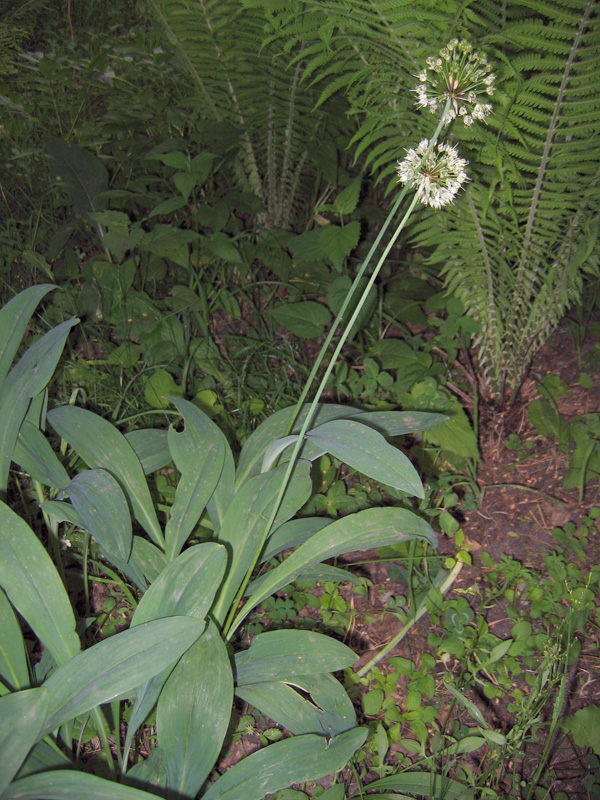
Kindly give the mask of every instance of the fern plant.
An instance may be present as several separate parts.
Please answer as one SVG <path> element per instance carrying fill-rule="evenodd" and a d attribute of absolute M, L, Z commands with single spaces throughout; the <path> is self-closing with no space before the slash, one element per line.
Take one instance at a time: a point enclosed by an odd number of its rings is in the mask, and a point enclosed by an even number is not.
<path fill-rule="evenodd" d="M 600 26 L 594 3 L 574 0 L 568 3 L 509 5 L 507 18 L 498 20 L 498 30 L 485 36 L 484 43 L 503 66 L 502 90 L 499 94 L 496 117 L 479 141 L 469 141 L 473 164 L 478 158 L 483 182 L 474 185 L 444 220 L 430 219 L 422 223 L 418 240 L 434 247 L 431 260 L 441 266 L 448 288 L 462 300 L 469 313 L 479 322 L 480 330 L 474 341 L 486 396 L 501 406 L 515 399 L 535 354 L 571 304 L 580 298 L 586 276 L 598 272 L 598 203 L 600 199 L 600 92 L 596 78 L 600 64 L 598 49 Z"/>
<path fill-rule="evenodd" d="M 205 120 L 234 125 L 240 131 L 243 171 L 248 186 L 262 201 L 264 209 L 261 220 L 266 227 L 304 228 L 317 196 L 320 178 L 324 170 L 327 179 L 335 181 L 337 155 L 335 138 L 347 129 L 345 115 L 339 109 L 345 105 L 339 99 L 314 112 L 317 96 L 306 84 L 301 84 L 302 60 L 287 70 L 289 59 L 280 57 L 279 48 L 263 46 L 265 19 L 261 9 L 246 8 L 234 0 L 150 0 L 151 8 L 196 88 L 200 115 Z M 294 51 L 301 54 L 301 45 Z"/>
<path fill-rule="evenodd" d="M 500 406 L 515 399 L 536 351 L 573 302 L 580 297 L 586 275 L 596 273 L 600 160 L 599 20 L 594 0 L 531 0 L 507 4 L 499 0 L 481 0 L 462 6 L 429 2 L 415 4 L 394 0 L 307 0 L 300 5 L 274 4 L 261 0 L 246 0 L 246 4 L 261 5 L 270 18 L 269 42 L 291 55 L 303 41 L 304 78 L 321 89 L 320 101 L 343 91 L 360 123 L 353 140 L 356 154 L 364 153 L 368 165 L 381 179 L 393 174 L 396 159 L 403 155 L 401 143 L 416 136 L 416 111 L 401 100 L 400 86 L 415 88 L 417 65 L 451 35 L 466 36 L 487 51 L 496 68 L 499 88 L 488 127 L 460 128 L 461 150 L 469 155 L 473 186 L 449 213 L 440 216 L 424 211 L 416 231 L 416 242 L 431 248 L 430 262 L 440 266 L 448 289 L 462 299 L 468 313 L 478 321 L 480 331 L 473 342 L 484 396 Z"/>

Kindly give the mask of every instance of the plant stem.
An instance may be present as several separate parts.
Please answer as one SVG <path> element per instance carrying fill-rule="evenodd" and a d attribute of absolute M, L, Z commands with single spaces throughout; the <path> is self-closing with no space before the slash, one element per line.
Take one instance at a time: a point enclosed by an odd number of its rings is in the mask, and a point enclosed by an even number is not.
<path fill-rule="evenodd" d="M 411 628 L 427 611 L 427 600 L 433 591 L 431 589 L 413 616 L 403 627 L 383 648 L 380 652 L 376 655 L 356 673 L 359 677 L 363 677 L 397 645 L 401 641 Z M 438 591 L 444 596 L 452 585 L 463 567 L 463 561 L 457 561 L 457 562 L 440 587 Z"/>

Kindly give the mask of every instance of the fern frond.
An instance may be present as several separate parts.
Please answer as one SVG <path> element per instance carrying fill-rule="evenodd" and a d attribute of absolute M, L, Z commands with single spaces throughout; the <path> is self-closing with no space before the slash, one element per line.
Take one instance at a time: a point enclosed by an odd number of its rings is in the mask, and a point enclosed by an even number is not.
<path fill-rule="evenodd" d="M 196 87 L 203 117 L 232 122 L 241 132 L 242 161 L 249 187 L 262 201 L 264 208 L 262 219 L 265 225 L 287 228 L 305 224 L 309 214 L 309 206 L 316 189 L 317 167 L 309 157 L 310 146 L 321 139 L 332 141 L 347 124 L 336 100 L 336 113 L 327 114 L 325 109 L 314 111 L 319 95 L 300 80 L 304 67 L 302 46 L 294 47 L 289 56 L 283 56 L 280 49 L 263 45 L 265 17 L 262 9 L 223 0 L 150 0 L 156 16 Z"/>

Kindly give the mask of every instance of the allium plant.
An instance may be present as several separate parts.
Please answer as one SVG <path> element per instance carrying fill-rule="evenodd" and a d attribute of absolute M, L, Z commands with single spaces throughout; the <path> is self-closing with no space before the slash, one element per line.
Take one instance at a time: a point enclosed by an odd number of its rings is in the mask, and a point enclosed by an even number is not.
<path fill-rule="evenodd" d="M 459 157 L 456 148 L 447 144 L 436 144 L 442 128 L 458 116 L 469 126 L 475 120 L 483 120 L 492 110 L 491 104 L 481 102 L 481 91 L 488 97 L 494 93 L 494 76 L 489 70 L 487 59 L 473 50 L 472 46 L 464 41 L 453 40 L 439 52 L 439 57 L 427 59 L 427 68 L 420 73 L 421 84 L 417 91 L 417 106 L 429 108 L 434 114 L 441 107 L 440 119 L 432 138 L 422 140 L 416 149 L 409 149 L 406 157 L 397 167 L 399 181 L 405 185 L 400 192 L 355 278 L 325 340 L 289 421 L 286 434 L 290 433 L 300 416 L 302 408 L 335 334 L 343 319 L 345 325 L 301 426 L 290 457 L 277 500 L 265 527 L 265 532 L 255 560 L 248 571 L 232 606 L 225 627 L 230 637 L 243 620 L 241 612 L 235 617 L 235 609 L 244 594 L 258 560 L 258 555 L 268 536 L 309 430 L 317 412 L 319 401 L 349 334 L 388 255 L 408 221 L 418 200 L 437 209 L 452 201 L 461 187 L 468 179 L 465 169 L 467 162 Z M 374 254 L 407 194 L 413 187 L 416 192 L 381 255 L 350 318 L 345 320 L 346 312 Z"/>

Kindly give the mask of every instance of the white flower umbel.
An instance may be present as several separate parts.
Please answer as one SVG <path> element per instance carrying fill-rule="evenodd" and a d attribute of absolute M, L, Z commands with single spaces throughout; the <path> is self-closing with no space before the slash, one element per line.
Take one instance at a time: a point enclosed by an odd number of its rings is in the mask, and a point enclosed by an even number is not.
<path fill-rule="evenodd" d="M 397 171 L 400 183 L 413 185 L 416 189 L 419 200 L 424 204 L 437 209 L 453 201 L 459 189 L 468 179 L 465 169 L 468 162 L 458 156 L 456 148 L 448 144 L 443 143 L 437 144 L 430 148 L 428 139 L 423 139 L 416 149 L 408 149 L 405 159 L 398 162 Z"/>
<path fill-rule="evenodd" d="M 417 96 L 417 105 L 436 113 L 443 108 L 447 100 L 451 100 L 451 105 L 444 117 L 445 125 L 458 116 L 466 125 L 471 125 L 475 119 L 485 121 L 486 116 L 492 112 L 492 105 L 486 100 L 495 93 L 495 75 L 491 71 L 485 54 L 476 53 L 468 42 L 454 39 L 441 50 L 438 57 L 427 58 L 427 67 L 417 75 L 421 83 L 414 89 Z"/>

